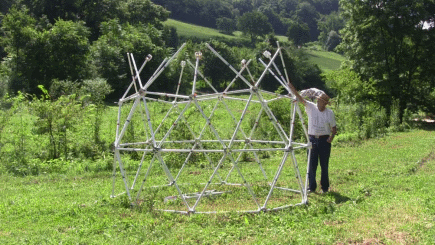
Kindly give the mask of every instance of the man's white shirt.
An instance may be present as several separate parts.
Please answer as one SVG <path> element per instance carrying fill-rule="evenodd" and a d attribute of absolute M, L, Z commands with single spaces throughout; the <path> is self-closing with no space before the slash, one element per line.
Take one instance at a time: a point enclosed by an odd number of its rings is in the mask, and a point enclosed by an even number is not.
<path fill-rule="evenodd" d="M 305 107 L 308 117 L 308 134 L 311 135 L 330 135 L 331 133 L 331 128 L 336 126 L 336 122 L 335 117 L 333 111 L 327 108 L 322 112 L 318 109 L 316 104 L 312 102 L 308 101 L 306 101 L 306 103 Z"/>

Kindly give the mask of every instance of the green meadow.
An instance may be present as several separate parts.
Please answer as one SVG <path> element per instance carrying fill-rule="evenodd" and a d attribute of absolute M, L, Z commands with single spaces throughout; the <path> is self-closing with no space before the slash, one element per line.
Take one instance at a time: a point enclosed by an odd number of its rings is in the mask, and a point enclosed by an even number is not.
<path fill-rule="evenodd" d="M 5 174 L 0 175 L 0 244 L 160 244 L 221 244 L 225 243 L 238 244 L 433 244 L 435 240 L 435 201 L 433 197 L 435 186 L 435 132 L 433 126 L 429 128 L 399 133 L 392 133 L 385 137 L 357 142 L 334 144 L 330 166 L 331 190 L 328 194 L 313 193 L 309 195 L 309 204 L 285 209 L 281 211 L 252 214 L 245 214 L 233 212 L 221 214 L 198 214 L 186 215 L 155 211 L 152 193 L 147 193 L 141 203 L 131 207 L 125 195 L 110 199 L 112 187 L 112 174 L 110 169 L 96 169 L 82 172 L 48 173 L 22 177 Z M 265 165 L 277 164 L 278 158 L 272 157 Z M 247 200 L 239 199 L 233 205 L 243 205 Z M 225 196 L 215 198 L 225 200 Z M 191 174 L 192 182 L 196 175 Z"/>
<path fill-rule="evenodd" d="M 316 64 L 325 72 L 332 70 L 335 70 L 340 68 L 342 62 L 346 59 L 341 55 L 337 53 L 319 50 L 317 49 L 308 49 L 306 50 L 312 63 Z"/>
<path fill-rule="evenodd" d="M 171 19 L 166 20 L 163 25 L 174 27 L 177 29 L 177 33 L 182 37 L 187 38 L 195 38 L 207 41 L 211 39 L 243 40 L 247 41 L 248 39 L 242 36 L 241 32 L 237 31 L 232 34 L 234 35 L 228 35 L 221 33 L 216 29 L 199 26 Z M 325 72 L 338 69 L 345 58 L 341 55 L 337 53 L 324 51 L 320 50 L 321 49 L 314 44 L 314 48 L 303 48 L 307 51 L 309 60 L 313 63 L 318 65 Z M 288 41 L 288 38 L 284 36 L 276 36 L 279 42 L 284 42 Z"/>
<path fill-rule="evenodd" d="M 207 40 L 211 38 L 217 38 L 215 37 L 230 39 L 235 39 L 240 38 L 240 33 L 236 32 L 234 35 L 229 35 L 221 33 L 217 30 L 212 28 L 204 27 L 175 20 L 173 19 L 169 19 L 162 23 L 167 26 L 174 27 L 177 29 L 177 32 L 179 36 L 190 38 L 188 37 L 193 37 L 198 38 L 203 40 Z"/>

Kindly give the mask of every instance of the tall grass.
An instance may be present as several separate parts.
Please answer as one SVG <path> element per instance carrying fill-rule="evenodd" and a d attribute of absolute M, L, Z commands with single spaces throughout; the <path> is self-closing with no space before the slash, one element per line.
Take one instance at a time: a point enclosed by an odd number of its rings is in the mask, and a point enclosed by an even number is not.
<path fill-rule="evenodd" d="M 86 102 L 86 96 L 64 95 L 54 101 L 44 98 L 27 97 L 22 94 L 13 98 L 4 97 L 2 101 L 0 136 L 0 155 L 2 160 L 0 165 L 3 170 L 18 175 L 39 174 L 45 172 L 87 171 L 110 168 L 112 155 L 110 148 L 115 138 L 117 107 L 102 107 Z M 386 111 L 375 104 L 364 104 L 344 105 L 331 105 L 336 115 L 338 131 L 336 142 L 346 142 L 372 138 L 382 137 L 391 132 L 407 130 L 411 128 L 410 120 L 404 120 L 404 124 L 399 124 L 397 106 L 393 108 L 390 119 L 386 116 Z M 212 120 L 221 135 L 227 138 L 231 138 L 231 132 L 227 131 L 225 125 L 235 124 L 222 104 L 215 112 Z M 290 104 L 274 101 L 269 106 L 284 129 L 290 129 Z M 129 128 L 125 137 L 126 142 L 131 142 L 143 138 L 145 133 L 142 120 L 138 114 Z M 271 129 L 269 124 L 262 124 L 261 120 L 269 120 L 263 112 L 255 137 L 272 140 L 278 137 L 277 132 Z M 256 119 L 259 110 L 259 106 L 251 106 L 242 126 L 248 134 Z M 189 108 L 184 115 L 193 127 L 201 127 L 202 118 L 195 112 L 196 108 Z M 150 102 L 150 111 L 158 118 L 163 118 L 170 108 L 161 104 Z M 172 131 L 171 136 L 173 140 L 179 138 L 188 139 L 190 133 L 188 129 L 180 126 Z M 177 118 L 178 114 L 174 112 L 169 115 L 170 119 L 163 123 L 159 133 L 164 134 L 171 127 L 171 123 Z M 244 108 L 244 104 L 236 103 L 228 103 L 237 119 Z M 304 135 L 300 124 L 296 122 L 295 139 L 301 139 Z M 170 164 L 178 164 L 176 153 L 165 156 Z M 191 159 L 200 164 L 207 161 L 204 156 L 200 154 Z M 203 107 L 209 110 L 214 106 L 214 102 L 204 102 Z M 213 132 L 205 130 L 204 137 L 213 138 Z M 129 112 L 129 107 L 124 105 L 125 115 Z M 137 153 L 132 152 L 131 157 L 138 158 Z M 206 148 L 216 146 L 204 144 Z"/>

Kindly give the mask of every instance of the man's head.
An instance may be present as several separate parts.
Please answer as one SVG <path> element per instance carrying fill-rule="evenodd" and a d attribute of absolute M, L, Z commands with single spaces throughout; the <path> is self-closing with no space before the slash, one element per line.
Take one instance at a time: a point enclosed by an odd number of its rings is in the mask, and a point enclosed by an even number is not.
<path fill-rule="evenodd" d="M 330 97 L 326 94 L 324 93 L 322 93 L 317 96 L 316 95 L 317 101 L 317 106 L 320 111 L 324 111 L 326 107 L 327 104 L 329 104 Z"/>

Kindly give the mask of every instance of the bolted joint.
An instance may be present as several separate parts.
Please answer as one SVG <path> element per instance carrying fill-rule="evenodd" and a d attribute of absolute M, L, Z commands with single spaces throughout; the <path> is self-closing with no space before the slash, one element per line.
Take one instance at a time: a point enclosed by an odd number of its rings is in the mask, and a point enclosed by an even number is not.
<path fill-rule="evenodd" d="M 181 61 L 181 67 L 183 67 L 183 69 L 186 65 L 186 61 Z"/>
<path fill-rule="evenodd" d="M 138 91 L 141 96 L 146 96 L 146 91 L 144 89 L 140 88 L 139 91 Z"/>
<path fill-rule="evenodd" d="M 251 139 L 250 138 L 246 138 L 245 140 L 245 144 L 249 144 L 251 141 Z"/>
<path fill-rule="evenodd" d="M 159 147 L 153 147 L 153 153 L 157 153 L 161 151 L 161 148 Z"/>
<path fill-rule="evenodd" d="M 197 51 L 199 52 L 195 52 L 195 57 L 198 59 L 202 59 L 203 54 L 201 53 L 203 52 Z"/>
<path fill-rule="evenodd" d="M 150 54 L 148 54 L 146 58 L 147 61 L 150 61 L 152 59 L 152 55 Z"/>
<path fill-rule="evenodd" d="M 271 57 L 271 53 L 270 52 L 266 50 L 266 51 L 263 52 L 263 54 L 266 58 L 270 59 Z"/>
<path fill-rule="evenodd" d="M 307 149 L 312 149 L 312 144 L 313 143 L 309 142 L 307 144 Z"/>
<path fill-rule="evenodd" d="M 258 92 L 258 87 L 254 86 L 252 86 L 251 89 L 251 91 L 255 93 Z"/>
<path fill-rule="evenodd" d="M 242 67 L 246 67 L 247 62 L 244 58 L 241 62 Z"/>

